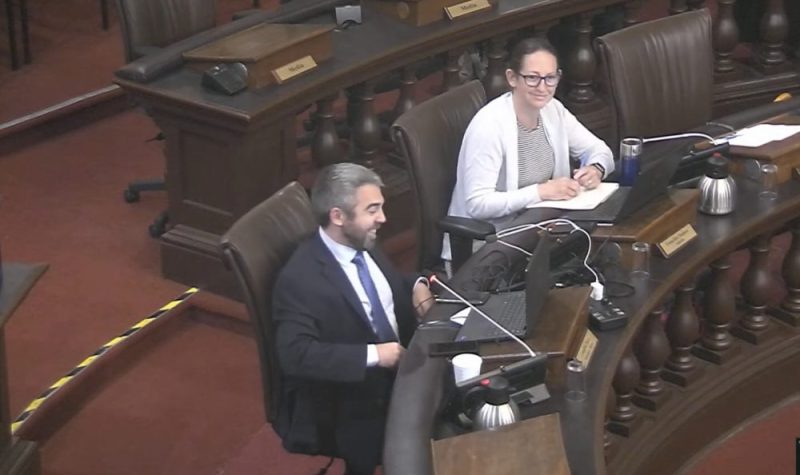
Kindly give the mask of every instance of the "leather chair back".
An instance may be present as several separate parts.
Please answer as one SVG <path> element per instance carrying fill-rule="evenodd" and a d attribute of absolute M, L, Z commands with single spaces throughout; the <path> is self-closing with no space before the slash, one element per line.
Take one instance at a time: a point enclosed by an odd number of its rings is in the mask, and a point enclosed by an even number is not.
<path fill-rule="evenodd" d="M 601 77 L 613 103 L 617 125 L 613 143 L 619 143 L 620 138 L 630 136 L 649 137 L 686 131 L 704 124 L 712 117 L 713 53 L 712 48 L 712 22 L 708 10 L 700 9 L 635 25 L 597 38 L 595 44 L 601 64 Z"/>
<path fill-rule="evenodd" d="M 486 104 L 486 95 L 481 81 L 475 80 L 448 91 L 416 106 L 399 117 L 392 127 L 392 137 L 408 165 L 413 193 L 416 199 L 417 217 L 418 269 L 432 269 L 440 263 L 443 234 L 438 225 L 439 220 L 446 216 L 456 179 L 458 157 L 464 133 L 469 123 L 480 108 Z"/>
<path fill-rule="evenodd" d="M 127 63 L 178 41 L 215 26 L 217 13 L 216 0 L 116 0 L 119 14 L 126 58 Z"/>
<path fill-rule="evenodd" d="M 269 423 L 275 419 L 279 405 L 277 401 L 281 393 L 281 378 L 274 343 L 274 335 L 272 323 L 272 290 L 279 272 L 288 260 L 298 243 L 316 231 L 317 223 L 313 215 L 308 194 L 298 182 L 292 182 L 238 219 L 221 240 L 221 245 L 224 262 L 235 274 L 255 330 L 260 362 L 265 410 Z"/>

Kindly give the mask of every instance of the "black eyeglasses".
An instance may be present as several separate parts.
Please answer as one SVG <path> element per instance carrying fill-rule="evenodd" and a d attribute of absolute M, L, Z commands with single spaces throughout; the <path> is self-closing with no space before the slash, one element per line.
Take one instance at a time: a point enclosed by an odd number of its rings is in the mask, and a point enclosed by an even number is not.
<path fill-rule="evenodd" d="M 561 78 L 562 72 L 560 69 L 554 74 L 545 76 L 541 76 L 537 74 L 532 74 L 528 75 L 520 73 L 516 73 L 525 80 L 524 81 L 528 86 L 533 87 L 538 87 L 543 79 L 546 86 L 551 87 L 557 86 Z"/>

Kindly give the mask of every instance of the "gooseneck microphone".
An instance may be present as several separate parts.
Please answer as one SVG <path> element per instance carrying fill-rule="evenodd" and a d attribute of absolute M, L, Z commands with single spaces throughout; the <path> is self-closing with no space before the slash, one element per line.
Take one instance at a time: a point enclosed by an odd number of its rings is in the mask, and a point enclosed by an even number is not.
<path fill-rule="evenodd" d="M 428 278 L 430 283 L 436 283 L 456 297 L 460 301 L 483 318 L 499 329 L 519 344 L 524 347 L 531 357 L 536 357 L 537 353 L 532 350 L 530 346 L 509 331 L 484 312 L 478 308 L 453 289 L 445 284 L 435 275 L 431 274 Z"/>

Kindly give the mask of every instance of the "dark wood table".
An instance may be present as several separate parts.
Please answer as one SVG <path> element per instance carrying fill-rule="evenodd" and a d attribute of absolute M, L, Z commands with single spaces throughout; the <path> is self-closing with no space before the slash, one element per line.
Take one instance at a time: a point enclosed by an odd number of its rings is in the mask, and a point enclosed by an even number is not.
<path fill-rule="evenodd" d="M 15 310 L 48 267 L 44 264 L 3 263 L 2 267 L 3 284 L 0 290 L 0 473 L 14 475 L 35 475 L 40 473 L 40 463 L 38 450 L 36 442 L 22 440 L 12 436 L 10 429 L 11 418 L 9 412 L 8 381 L 7 364 L 6 359 L 4 326 Z"/>
<path fill-rule="evenodd" d="M 668 260 L 653 256 L 649 278 L 632 278 L 621 267 L 606 269 L 606 278 L 631 284 L 634 294 L 613 300 L 630 315 L 626 328 L 596 333 L 599 341 L 586 375 L 587 399 L 581 403 L 565 402 L 558 387 L 551 388 L 552 398 L 526 410 L 525 417 L 559 412 L 566 455 L 572 474 L 675 473 L 693 455 L 747 419 L 800 393 L 800 312 L 794 304 L 800 282 L 800 183 L 794 180 L 781 185 L 776 201 L 758 199 L 759 184 L 740 178 L 737 211 L 727 216 L 698 215 L 695 225 L 699 237 Z M 431 437 L 440 436 L 438 416 L 449 368 L 445 359 L 427 357 L 427 343 L 452 339 L 452 329 L 420 331 L 414 338 L 399 369 L 390 410 L 384 453 L 384 474 L 432 474 Z M 783 302 L 767 301 L 767 292 L 777 285 L 766 263 L 770 236 L 790 226 L 795 239 L 784 261 L 783 274 L 790 292 Z M 731 289 L 725 290 L 728 256 L 743 246 L 750 246 L 751 258 L 741 284 L 742 296 L 734 318 L 715 315 L 715 309 L 735 305 Z M 703 321 L 703 335 L 685 329 L 700 324 L 691 301 L 696 276 L 710 266 L 712 275 L 724 275 L 703 289 L 705 297 L 713 299 Z M 704 360 L 698 356 L 707 346 L 702 342 L 713 336 L 728 338 L 730 345 Z M 628 408 L 637 417 L 619 424 L 622 430 L 608 432 L 607 415 Z M 752 332 L 746 326 L 752 321 L 763 322 L 763 328 Z M 677 360 L 689 364 L 686 372 L 675 371 Z M 754 318 L 754 310 L 766 319 Z M 647 395 L 647 389 L 660 389 Z"/>

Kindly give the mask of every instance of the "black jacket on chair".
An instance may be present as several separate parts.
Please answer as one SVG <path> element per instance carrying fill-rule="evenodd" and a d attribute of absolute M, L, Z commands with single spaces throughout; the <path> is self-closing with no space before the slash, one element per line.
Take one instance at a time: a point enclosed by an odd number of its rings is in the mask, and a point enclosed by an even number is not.
<path fill-rule="evenodd" d="M 379 367 L 367 368 L 367 343 L 375 343 L 375 336 L 359 299 L 343 270 L 316 232 L 307 240 L 300 244 L 282 270 L 273 290 L 273 314 L 277 351 L 284 384 L 279 413 L 273 427 L 281 437 L 285 448 L 292 452 L 332 455 L 349 460 L 369 460 L 378 465 L 382 448 L 385 419 L 395 372 Z M 413 281 L 399 274 L 379 252 L 369 251 L 388 281 L 393 295 L 400 343 L 407 346 L 416 325 L 411 300 Z"/>

